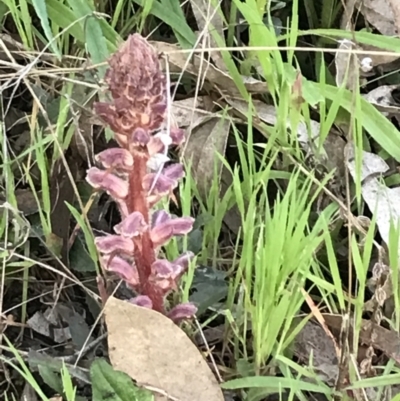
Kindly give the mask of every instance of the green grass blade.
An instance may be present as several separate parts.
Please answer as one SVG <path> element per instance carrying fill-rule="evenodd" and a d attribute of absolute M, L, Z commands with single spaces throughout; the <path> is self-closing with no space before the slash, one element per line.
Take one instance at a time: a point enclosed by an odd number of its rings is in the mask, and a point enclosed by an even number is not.
<path fill-rule="evenodd" d="M 361 121 L 364 127 L 375 141 L 389 154 L 398 161 L 400 161 L 400 137 L 397 128 L 372 105 L 360 96 L 360 109 L 355 111 L 357 120 Z M 348 91 L 345 91 L 342 96 L 342 101 L 341 106 L 350 113 L 354 112 L 354 103 L 352 97 L 355 95 Z M 325 85 L 324 90 L 324 94 L 328 99 L 333 101 L 341 89 L 329 85 Z"/>
<path fill-rule="evenodd" d="M 95 263 L 96 264 L 96 268 L 98 268 L 98 255 L 96 247 L 94 241 L 93 235 L 90 228 L 86 223 L 84 219 L 80 214 L 77 209 L 76 209 L 71 205 L 67 203 L 66 204 L 67 206 L 73 216 L 79 225 L 83 232 L 90 256 Z"/>
<path fill-rule="evenodd" d="M 236 379 L 221 384 L 221 388 L 232 390 L 246 388 L 257 388 L 262 387 L 279 392 L 285 387 L 294 391 L 310 391 L 329 395 L 333 394 L 333 389 L 331 389 L 325 385 L 308 383 L 296 380 L 280 377 L 273 377 L 256 376 L 244 378 Z"/>

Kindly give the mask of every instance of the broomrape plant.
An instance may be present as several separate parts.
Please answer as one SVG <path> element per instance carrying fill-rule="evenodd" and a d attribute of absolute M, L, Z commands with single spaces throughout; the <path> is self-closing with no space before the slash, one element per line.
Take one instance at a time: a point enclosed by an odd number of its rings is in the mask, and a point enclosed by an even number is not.
<path fill-rule="evenodd" d="M 170 127 L 169 133 L 161 132 L 167 111 L 167 94 L 166 79 L 162 72 L 157 54 L 145 39 L 138 34 L 133 34 L 129 38 L 111 58 L 105 77 L 112 99 L 111 103 L 95 103 L 95 111 L 100 118 L 110 126 L 120 147 L 107 149 L 96 156 L 96 160 L 103 168 L 91 167 L 87 173 L 87 180 L 95 189 L 105 191 L 115 200 L 121 213 L 122 221 L 114 227 L 115 234 L 95 238 L 95 243 L 102 257 L 101 262 L 104 269 L 116 273 L 139 295 L 129 301 L 134 304 L 153 309 L 168 316 L 175 322 L 192 317 L 197 310 L 192 303 L 180 304 L 168 311 L 165 305 L 165 298 L 171 291 L 176 289 L 179 280 L 186 270 L 194 254 L 187 252 L 171 262 L 157 257 L 160 248 L 175 236 L 184 235 L 191 231 L 194 219 L 190 217 L 174 218 L 164 210 L 154 210 L 157 203 L 165 196 L 173 197 L 173 191 L 184 174 L 183 166 L 178 163 L 162 167 L 168 161 L 167 152 L 170 145 L 180 146 L 186 138 L 182 130 Z"/>

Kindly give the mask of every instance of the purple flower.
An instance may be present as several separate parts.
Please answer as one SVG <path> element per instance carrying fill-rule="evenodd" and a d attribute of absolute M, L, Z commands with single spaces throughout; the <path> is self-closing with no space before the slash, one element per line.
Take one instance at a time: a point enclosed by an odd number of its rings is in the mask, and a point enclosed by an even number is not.
<path fill-rule="evenodd" d="M 113 227 L 116 233 L 128 238 L 132 238 L 139 235 L 145 231 L 147 227 L 143 215 L 139 212 L 133 212 L 124 218 L 121 223 L 120 223 Z"/>
<path fill-rule="evenodd" d="M 153 243 L 156 247 L 164 245 L 174 236 L 180 236 L 188 234 L 192 230 L 194 219 L 190 217 L 183 217 L 181 218 L 169 219 L 153 227 L 150 232 L 150 236 Z"/>
<path fill-rule="evenodd" d="M 153 304 L 151 300 L 148 296 L 143 295 L 139 295 L 139 296 L 130 299 L 129 302 L 136 305 L 150 309 L 154 308 L 153 307 Z"/>
<path fill-rule="evenodd" d="M 171 128 L 170 131 L 170 135 L 172 142 L 172 144 L 179 146 L 183 144 L 184 143 L 186 138 L 183 130 L 179 128 Z"/>
<path fill-rule="evenodd" d="M 133 255 L 134 250 L 134 246 L 133 242 L 129 238 L 125 238 L 121 236 L 115 235 L 106 235 L 108 236 L 99 237 L 95 238 L 95 243 L 99 251 L 104 254 L 111 254 L 118 251 L 126 254 Z"/>
<path fill-rule="evenodd" d="M 194 256 L 193 252 L 188 251 L 176 258 L 173 262 L 174 265 L 179 265 L 182 267 L 183 271 L 186 271 L 188 268 L 190 263 L 193 259 L 195 255 Z"/>
<path fill-rule="evenodd" d="M 178 128 L 165 129 L 165 117 L 167 110 L 167 82 L 162 71 L 158 55 L 147 41 L 138 34 L 133 34 L 109 60 L 109 67 L 104 78 L 112 98 L 110 103 L 96 103 L 94 108 L 98 116 L 110 126 L 120 147 L 108 149 L 98 154 L 95 158 L 105 170 L 94 167 L 88 170 L 86 179 L 95 189 L 104 190 L 112 196 L 118 207 L 122 217 L 121 222 L 113 227 L 116 234 L 96 238 L 95 243 L 102 256 L 101 263 L 105 270 L 115 273 L 137 292 L 138 296 L 130 300 L 134 304 L 153 309 L 168 316 L 175 322 L 194 316 L 196 309 L 193 304 L 180 304 L 168 312 L 165 305 L 165 297 L 173 290 L 178 288 L 179 279 L 186 271 L 194 255 L 189 252 L 176 258 L 173 262 L 163 259 L 157 258 L 158 249 L 174 236 L 185 235 L 192 229 L 194 219 L 189 217 L 173 218 L 164 210 L 152 212 L 152 208 L 162 197 L 167 196 L 176 203 L 173 191 L 178 185 L 178 181 L 185 175 L 182 164 L 170 164 L 159 173 L 160 167 L 169 162 L 168 149 L 171 145 L 181 145 L 185 139 L 185 133 Z M 99 287 L 104 301 L 107 297 L 106 289 Z"/>
<path fill-rule="evenodd" d="M 151 139 L 150 135 L 147 131 L 142 128 L 139 127 L 135 129 L 132 135 L 132 142 L 135 143 L 136 143 L 141 146 L 146 146 L 149 142 Z"/>
<path fill-rule="evenodd" d="M 86 179 L 90 185 L 96 189 L 100 189 L 104 190 L 108 193 L 113 197 L 119 199 L 123 199 L 127 197 L 129 190 L 127 182 L 111 173 L 106 171 L 101 170 L 95 167 L 91 167 L 87 172 L 87 175 Z"/>
<path fill-rule="evenodd" d="M 106 169 L 110 168 L 114 168 L 119 169 L 130 171 L 133 166 L 133 158 L 131 154 L 128 150 L 121 148 L 111 148 L 107 149 L 96 155 L 96 160 L 102 164 Z"/>
<path fill-rule="evenodd" d="M 107 271 L 113 272 L 117 274 L 130 285 L 134 288 L 139 284 L 139 277 L 138 272 L 135 266 L 131 263 L 121 257 L 117 256 L 106 256 L 102 258 L 102 264 Z"/>
<path fill-rule="evenodd" d="M 172 194 L 172 192 L 178 185 L 178 180 L 182 178 L 184 174 L 183 168 L 181 164 L 173 164 L 165 168 L 164 168 L 161 174 L 155 173 L 150 173 L 145 176 L 142 183 L 143 187 L 148 193 L 148 200 L 151 205 L 153 205 L 159 201 L 164 195 Z"/>
<path fill-rule="evenodd" d="M 182 321 L 183 320 L 192 318 L 195 314 L 196 314 L 197 310 L 196 306 L 191 303 L 183 303 L 176 306 L 168 313 L 168 317 L 176 323 L 178 323 Z"/>

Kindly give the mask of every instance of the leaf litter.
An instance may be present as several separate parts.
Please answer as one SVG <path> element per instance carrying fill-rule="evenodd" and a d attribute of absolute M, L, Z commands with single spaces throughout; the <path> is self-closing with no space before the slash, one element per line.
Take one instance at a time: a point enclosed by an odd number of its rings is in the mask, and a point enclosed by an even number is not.
<path fill-rule="evenodd" d="M 222 12 L 220 2 L 216 8 L 211 2 L 205 0 L 198 1 L 192 1 L 190 2 L 196 21 L 199 31 L 200 38 L 202 45 L 208 48 L 219 48 L 218 44 L 214 37 L 215 33 L 217 35 L 222 39 L 224 36 L 224 22 L 222 16 Z M 222 71 L 226 71 L 226 67 L 220 51 L 212 51 L 210 57 L 217 67 Z"/>
<path fill-rule="evenodd" d="M 215 377 L 203 356 L 189 338 L 186 333 L 168 318 L 150 309 L 139 307 L 110 296 L 106 304 L 104 312 L 108 331 L 108 343 L 111 362 L 114 368 L 127 374 L 141 386 L 153 390 L 156 400 L 162 400 L 173 399 L 185 401 L 220 401 L 224 400 L 223 394 Z M 162 327 L 162 335 L 159 334 Z"/>
<path fill-rule="evenodd" d="M 215 117 L 196 126 L 190 133 L 184 150 L 183 157 L 186 163 L 191 166 L 193 177 L 196 181 L 196 185 L 203 199 L 207 198 L 208 191 L 212 184 L 214 177 L 215 171 L 220 178 L 223 165 L 217 155 L 225 156 L 225 152 L 231 124 L 230 120 Z"/>
<path fill-rule="evenodd" d="M 192 55 L 186 52 L 182 52 L 178 45 L 170 44 L 165 42 L 149 41 L 158 52 L 166 55 L 168 64 L 168 69 L 164 65 L 164 70 L 168 70 L 172 74 L 181 73 L 187 73 L 198 77 L 202 80 L 201 74 L 204 73 L 205 80 L 216 88 L 231 95 L 240 94 L 234 81 L 227 72 L 222 71 L 206 60 L 195 53 Z M 251 77 L 241 76 L 247 90 L 251 93 L 267 93 L 268 91 L 266 83 Z"/>

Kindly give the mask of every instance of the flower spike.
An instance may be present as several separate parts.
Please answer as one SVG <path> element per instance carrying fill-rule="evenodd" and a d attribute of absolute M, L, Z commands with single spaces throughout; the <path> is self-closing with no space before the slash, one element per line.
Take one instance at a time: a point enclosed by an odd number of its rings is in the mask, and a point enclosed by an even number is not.
<path fill-rule="evenodd" d="M 95 112 L 114 132 L 119 147 L 104 150 L 96 156 L 96 160 L 102 168 L 93 167 L 88 170 L 86 179 L 95 189 L 105 191 L 113 197 L 121 213 L 121 222 L 114 226 L 115 233 L 96 238 L 95 243 L 98 250 L 102 255 L 101 262 L 105 270 L 116 274 L 137 292 L 137 296 L 128 301 L 134 304 L 153 309 L 169 317 L 176 323 L 194 316 L 197 307 L 190 303 L 178 305 L 171 309 L 166 307 L 166 298 L 170 292 L 178 289 L 179 280 L 186 271 L 194 255 L 189 252 L 178 257 L 172 262 L 158 257 L 159 249 L 173 237 L 188 234 L 193 226 L 194 219 L 187 217 L 172 218 L 165 210 L 153 211 L 153 206 L 163 197 L 168 196 L 176 203 L 173 192 L 184 175 L 184 170 L 181 164 L 171 164 L 163 168 L 169 161 L 168 150 L 171 145 L 179 146 L 185 141 L 185 134 L 182 130 L 172 127 L 165 129 L 165 116 L 167 112 L 167 82 L 160 65 L 158 55 L 145 39 L 137 33 L 131 36 L 109 60 L 109 67 L 104 78 L 111 96 L 111 103 L 99 102 L 94 105 Z"/>

